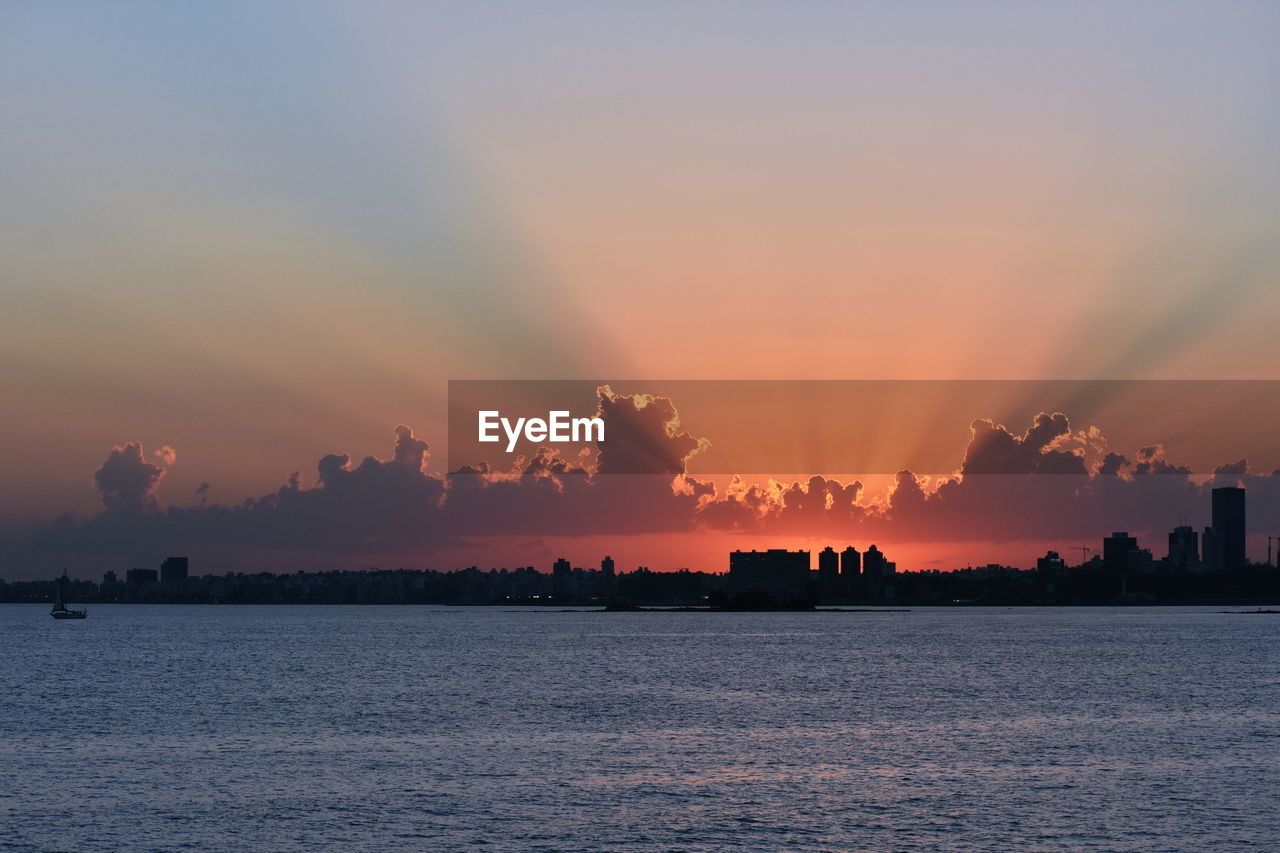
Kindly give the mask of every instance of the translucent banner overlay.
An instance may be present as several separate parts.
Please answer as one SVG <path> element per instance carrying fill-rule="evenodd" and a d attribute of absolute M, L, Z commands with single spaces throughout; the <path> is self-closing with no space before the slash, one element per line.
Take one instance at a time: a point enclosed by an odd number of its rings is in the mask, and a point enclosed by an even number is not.
<path fill-rule="evenodd" d="M 520 459 L 550 454 L 597 474 L 665 473 L 766 475 L 822 473 L 892 474 L 907 468 L 917 474 L 944 475 L 963 469 L 974 474 L 1092 473 L 1105 465 L 1145 466 L 1141 472 L 1208 475 L 1246 459 L 1254 473 L 1280 469 L 1280 380 L 454 380 L 449 383 L 448 470 L 511 470 Z"/>

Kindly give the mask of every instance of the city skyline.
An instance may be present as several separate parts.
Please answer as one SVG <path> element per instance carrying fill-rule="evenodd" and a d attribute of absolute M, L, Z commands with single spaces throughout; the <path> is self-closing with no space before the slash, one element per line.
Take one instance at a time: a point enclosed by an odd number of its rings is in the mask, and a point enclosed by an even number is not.
<path fill-rule="evenodd" d="M 1168 533 L 1166 555 L 1156 558 L 1150 548 L 1141 548 L 1139 538 L 1119 530 L 1103 538 L 1101 549 L 1077 546 L 1082 556 L 1074 568 L 1101 567 L 1115 578 L 1157 570 L 1168 573 L 1189 574 L 1236 571 L 1248 567 L 1276 567 L 1280 559 L 1280 549 L 1271 550 L 1273 536 L 1269 535 L 1267 559 L 1263 562 L 1248 560 L 1244 544 L 1247 537 L 1246 489 L 1222 485 L 1211 490 L 1213 524 L 1199 533 L 1181 522 Z M 805 584 L 815 580 L 819 586 L 871 577 L 880 583 L 898 573 L 897 562 L 888 559 L 874 542 L 860 550 L 852 543 L 839 550 L 828 544 L 817 553 L 815 569 L 812 551 L 775 548 L 730 551 L 726 573 L 701 567 L 695 570 L 701 574 L 737 574 L 753 583 L 770 583 L 780 578 L 784 587 L 796 580 L 797 571 Z M 111 568 L 103 574 L 102 587 L 123 583 L 133 587 L 180 584 L 188 579 L 189 557 L 169 556 L 155 569 L 133 566 L 122 574 Z M 1072 564 L 1053 549 L 1034 559 L 1036 570 L 1073 568 Z M 557 557 L 546 574 L 559 578 L 590 571 L 563 557 Z M 609 554 L 600 559 L 599 574 L 610 579 L 617 575 L 617 561 Z M 488 573 L 526 572 L 542 574 L 533 564 L 514 567 L 488 567 Z M 992 562 L 982 568 L 1022 569 Z M 633 571 L 644 574 L 651 571 L 647 565 L 637 565 Z M 476 565 L 444 574 L 479 571 Z M 379 567 L 369 566 L 367 572 L 384 572 Z M 952 570 L 974 569 L 972 564 Z M 691 568 L 684 566 L 676 571 L 688 572 Z M 904 571 L 920 573 L 922 569 L 908 569 Z M 218 576 L 206 573 L 205 579 Z"/>

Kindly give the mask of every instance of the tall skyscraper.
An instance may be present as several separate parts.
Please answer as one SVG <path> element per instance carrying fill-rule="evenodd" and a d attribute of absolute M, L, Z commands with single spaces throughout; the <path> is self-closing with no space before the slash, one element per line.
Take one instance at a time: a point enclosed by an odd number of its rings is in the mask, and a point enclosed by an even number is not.
<path fill-rule="evenodd" d="M 601 562 L 601 570 L 604 576 L 609 577 L 613 577 L 615 574 L 615 562 L 611 556 L 606 555 Z"/>
<path fill-rule="evenodd" d="M 1237 487 L 1220 487 L 1212 490 L 1212 525 L 1217 535 L 1221 552 L 1221 568 L 1228 570 L 1242 568 L 1246 563 L 1246 522 L 1245 489 Z"/>
<path fill-rule="evenodd" d="M 838 575 L 839 569 L 839 555 L 831 546 L 827 546 L 818 554 L 818 570 L 821 578 L 829 578 Z"/>
<path fill-rule="evenodd" d="M 1222 555 L 1221 538 L 1217 531 L 1211 525 L 1204 529 L 1202 537 L 1202 561 L 1205 568 L 1210 571 L 1216 571 L 1221 570 L 1223 563 Z"/>
<path fill-rule="evenodd" d="M 1185 571 L 1195 566 L 1199 561 L 1199 537 L 1195 529 L 1187 525 L 1180 525 L 1168 534 L 1168 550 L 1167 561 L 1170 567 Z"/>
<path fill-rule="evenodd" d="M 861 554 L 852 546 L 848 546 L 841 554 L 841 575 L 856 579 L 861 573 L 862 569 L 862 561 Z"/>

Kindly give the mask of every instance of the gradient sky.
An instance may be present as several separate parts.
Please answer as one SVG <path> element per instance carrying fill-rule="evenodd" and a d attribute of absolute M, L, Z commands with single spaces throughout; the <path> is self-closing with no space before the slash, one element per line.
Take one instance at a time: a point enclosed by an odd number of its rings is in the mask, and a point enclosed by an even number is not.
<path fill-rule="evenodd" d="M 7 3 L 0 32 L 0 258 L 1 531 L 18 531 L 65 511 L 96 511 L 91 475 L 113 445 L 135 440 L 177 449 L 161 502 L 194 504 L 197 484 L 211 482 L 210 499 L 228 503 L 269 491 L 328 452 L 383 453 L 391 426 L 410 423 L 442 460 L 448 378 L 1276 378 L 1280 355 L 1280 5 L 1270 2 L 890 3 L 19 3 Z"/>

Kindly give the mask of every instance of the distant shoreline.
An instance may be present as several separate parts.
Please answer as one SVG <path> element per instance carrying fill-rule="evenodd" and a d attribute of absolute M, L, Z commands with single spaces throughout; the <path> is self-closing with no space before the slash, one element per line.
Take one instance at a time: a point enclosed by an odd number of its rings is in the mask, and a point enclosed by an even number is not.
<path fill-rule="evenodd" d="M 553 603 L 539 604 L 515 602 L 484 603 L 406 602 L 123 602 L 89 600 L 73 602 L 79 606 L 265 607 L 434 607 L 488 609 L 504 608 L 511 612 L 672 613 L 903 613 L 923 609 L 947 609 L 952 610 L 997 608 L 1014 609 L 1131 608 L 1154 609 L 1185 607 L 1253 607 L 1257 609 L 1217 611 L 1226 614 L 1253 615 L 1280 615 L 1280 605 L 1267 605 L 1257 602 L 1193 601 L 1167 602 L 1095 602 L 1073 603 L 1029 603 L 1025 602 L 939 603 L 919 604 L 908 607 L 876 606 L 767 607 L 763 608 L 693 606 L 689 605 L 654 605 L 613 607 L 599 603 Z M 48 607 L 50 601 L 4 601 L 0 604 Z"/>

